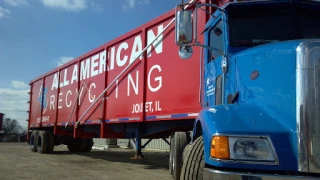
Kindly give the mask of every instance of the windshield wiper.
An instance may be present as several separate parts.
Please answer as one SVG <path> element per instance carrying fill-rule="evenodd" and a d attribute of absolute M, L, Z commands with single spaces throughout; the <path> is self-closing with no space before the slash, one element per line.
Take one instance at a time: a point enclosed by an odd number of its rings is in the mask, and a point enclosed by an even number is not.
<path fill-rule="evenodd" d="M 263 44 L 277 42 L 280 40 L 273 40 L 259 39 L 254 39 L 253 38 L 252 43 L 257 44 Z"/>
<path fill-rule="evenodd" d="M 265 44 L 270 43 L 277 42 L 280 40 L 274 40 L 258 39 L 254 39 L 250 40 L 239 40 L 232 43 L 231 42 L 231 46 L 237 47 L 246 46 L 253 46 Z"/>
<path fill-rule="evenodd" d="M 202 32 L 201 35 L 205 32 L 212 28 L 212 26 L 210 26 L 206 27 Z"/>

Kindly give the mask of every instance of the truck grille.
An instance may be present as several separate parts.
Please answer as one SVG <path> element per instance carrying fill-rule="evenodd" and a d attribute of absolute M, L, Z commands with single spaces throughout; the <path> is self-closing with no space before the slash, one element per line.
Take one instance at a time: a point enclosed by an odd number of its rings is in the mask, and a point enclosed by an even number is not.
<path fill-rule="evenodd" d="M 298 167 L 300 172 L 320 173 L 320 40 L 311 40 L 309 41 L 305 41 L 300 44 L 297 49 L 297 56 L 296 85 L 297 101 L 296 105 L 297 119 L 298 145 Z"/>

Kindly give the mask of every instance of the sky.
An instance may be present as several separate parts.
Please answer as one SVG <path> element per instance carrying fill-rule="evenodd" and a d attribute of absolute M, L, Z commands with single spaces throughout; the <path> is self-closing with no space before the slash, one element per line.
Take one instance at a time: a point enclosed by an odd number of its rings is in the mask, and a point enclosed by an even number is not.
<path fill-rule="evenodd" d="M 5 114 L 5 117 L 15 119 L 24 127 L 27 127 L 28 111 L 29 107 L 29 94 L 30 88 L 29 84 L 31 80 L 71 60 L 86 53 L 95 48 L 100 46 L 161 15 L 173 9 L 182 0 L 75 0 L 0 0 L 0 106 L 0 112 Z"/>

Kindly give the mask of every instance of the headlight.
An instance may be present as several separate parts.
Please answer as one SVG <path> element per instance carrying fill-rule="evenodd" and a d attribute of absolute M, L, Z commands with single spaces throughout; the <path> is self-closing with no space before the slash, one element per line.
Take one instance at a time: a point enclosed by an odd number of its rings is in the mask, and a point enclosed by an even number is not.
<path fill-rule="evenodd" d="M 226 136 L 213 136 L 211 143 L 211 147 L 210 156 L 213 158 L 229 160 L 240 161 L 251 161 L 272 162 L 276 162 L 277 158 L 276 154 L 269 138 L 265 137 L 248 137 Z"/>

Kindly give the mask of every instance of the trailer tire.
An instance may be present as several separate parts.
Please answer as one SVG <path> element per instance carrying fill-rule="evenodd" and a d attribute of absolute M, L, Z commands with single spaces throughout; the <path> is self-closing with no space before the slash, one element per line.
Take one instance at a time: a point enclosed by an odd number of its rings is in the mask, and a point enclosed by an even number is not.
<path fill-rule="evenodd" d="M 191 146 L 187 148 L 187 150 L 185 154 L 185 157 L 182 168 L 180 180 L 193 180 L 195 179 L 199 180 L 203 180 L 203 169 L 205 164 L 204 161 L 204 147 L 203 138 L 204 137 L 200 136 L 193 142 Z"/>
<path fill-rule="evenodd" d="M 87 140 L 87 145 L 84 152 L 90 152 L 92 149 L 92 147 L 94 143 L 93 144 L 93 140 L 94 139 L 90 138 L 88 139 Z"/>
<path fill-rule="evenodd" d="M 48 148 L 47 152 L 50 153 L 52 153 L 54 149 L 54 142 L 55 144 L 54 140 L 54 136 L 52 132 L 47 132 L 48 136 Z"/>
<path fill-rule="evenodd" d="M 47 153 L 48 147 L 48 136 L 47 132 L 43 131 L 41 131 L 38 133 L 37 140 L 37 151 L 42 154 L 45 153 Z"/>
<path fill-rule="evenodd" d="M 173 153 L 172 160 L 173 164 L 172 167 L 173 175 L 173 179 L 177 180 L 181 178 L 180 177 L 183 161 L 182 158 L 184 149 L 188 142 L 187 141 L 187 133 L 185 132 L 175 132 L 173 140 Z"/>
<path fill-rule="evenodd" d="M 80 145 L 76 144 L 68 144 L 67 147 L 70 153 L 71 152 L 80 152 Z"/>
<path fill-rule="evenodd" d="M 38 131 L 34 130 L 31 132 L 30 139 L 30 148 L 32 152 L 37 152 L 37 141 Z"/>
<path fill-rule="evenodd" d="M 69 144 L 67 145 L 69 152 L 90 152 L 92 148 L 93 144 L 93 139 L 91 138 L 83 138 L 85 139 L 80 139 L 80 144 Z"/>

